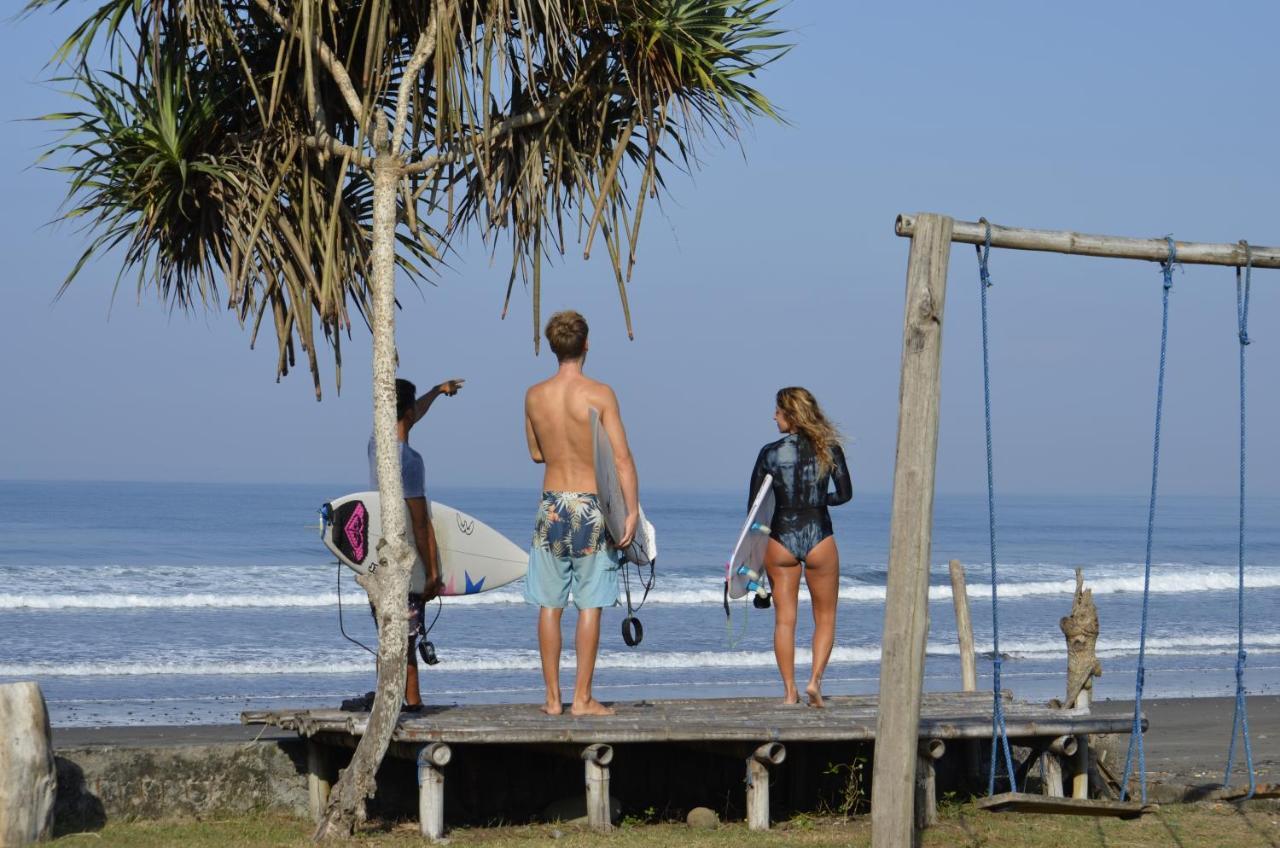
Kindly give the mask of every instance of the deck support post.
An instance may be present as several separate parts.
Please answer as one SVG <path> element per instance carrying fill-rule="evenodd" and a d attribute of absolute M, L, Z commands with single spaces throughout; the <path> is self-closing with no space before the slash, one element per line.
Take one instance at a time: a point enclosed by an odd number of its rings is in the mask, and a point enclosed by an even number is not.
<path fill-rule="evenodd" d="M 915 826 L 922 830 L 937 823 L 937 800 L 935 762 L 945 754 L 945 743 L 940 739 L 921 740 L 918 748 L 916 769 L 915 814 Z"/>
<path fill-rule="evenodd" d="M 592 829 L 599 831 L 608 831 L 612 829 L 612 819 L 610 805 L 610 765 L 613 755 L 612 745 L 602 744 L 593 744 L 584 748 L 581 755 L 585 765 L 586 805 L 588 824 Z"/>
<path fill-rule="evenodd" d="M 770 825 L 770 768 L 785 761 L 786 755 L 785 746 L 778 742 L 770 742 L 758 746 L 746 760 L 746 801 L 748 825 L 750 830 L 761 831 L 769 830 Z"/>
<path fill-rule="evenodd" d="M 953 223 L 950 217 L 923 213 L 914 219 L 907 271 L 897 443 L 892 502 L 888 568 L 872 790 L 873 848 L 906 848 L 919 839 L 914 827 L 914 794 L 921 698 L 928 622 L 928 590 L 940 396 L 940 374 L 944 302 Z"/>
<path fill-rule="evenodd" d="M 1042 795 L 1058 798 L 1065 797 L 1063 784 L 1064 770 L 1064 762 L 1073 758 L 1078 752 L 1076 736 L 1066 735 L 1053 739 L 1041 757 Z"/>
<path fill-rule="evenodd" d="M 1077 746 L 1073 764 L 1072 797 L 1078 799 L 1089 799 L 1089 737 L 1085 735 L 1076 736 Z M 1081 691 L 1077 697 L 1076 702 L 1076 708 L 1088 711 L 1090 707 L 1091 695 L 1090 690 L 1086 688 Z"/>
<path fill-rule="evenodd" d="M 313 822 L 319 823 L 326 812 L 333 780 L 332 759 L 330 748 L 313 737 L 309 737 L 306 742 L 307 760 L 309 812 Z"/>
<path fill-rule="evenodd" d="M 443 768 L 451 761 L 452 753 L 448 744 L 435 742 L 423 746 L 419 751 L 417 757 L 419 792 L 419 807 L 420 831 L 422 835 L 434 841 L 442 838 L 444 833 L 444 778 Z"/>

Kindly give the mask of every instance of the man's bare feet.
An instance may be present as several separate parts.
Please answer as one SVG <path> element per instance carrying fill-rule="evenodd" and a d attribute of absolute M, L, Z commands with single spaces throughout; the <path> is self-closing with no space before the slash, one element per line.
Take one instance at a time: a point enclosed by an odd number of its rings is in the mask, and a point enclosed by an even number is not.
<path fill-rule="evenodd" d="M 551 716 L 558 716 L 562 714 L 563 708 L 562 704 L 558 700 L 553 702 L 549 701 L 539 707 L 539 710 L 545 714 Z"/>
<path fill-rule="evenodd" d="M 582 705 L 575 701 L 571 706 L 570 713 L 574 716 L 611 716 L 615 714 L 615 710 L 602 704 L 593 698 Z"/>
<path fill-rule="evenodd" d="M 810 683 L 806 688 L 806 694 L 809 706 L 820 709 L 825 707 L 825 703 L 818 684 Z"/>

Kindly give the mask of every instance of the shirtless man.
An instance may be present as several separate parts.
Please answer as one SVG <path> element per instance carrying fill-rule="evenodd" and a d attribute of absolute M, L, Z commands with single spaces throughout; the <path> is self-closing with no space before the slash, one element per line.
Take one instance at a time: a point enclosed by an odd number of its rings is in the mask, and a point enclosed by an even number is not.
<path fill-rule="evenodd" d="M 638 520 L 638 485 L 634 462 L 628 446 L 616 396 L 608 385 L 583 376 L 583 366 L 587 350 L 588 325 L 578 312 L 566 311 L 553 314 L 546 327 L 546 338 L 559 363 L 556 375 L 529 388 L 525 401 L 525 426 L 530 455 L 535 463 L 545 463 L 543 494 L 537 517 L 524 598 L 539 607 L 538 639 L 546 691 L 545 713 L 558 716 L 562 711 L 559 672 L 562 614 L 571 594 L 578 611 L 576 639 L 577 674 L 570 713 L 574 715 L 612 715 L 614 711 L 593 698 L 592 681 L 599 641 L 601 608 L 617 604 L 619 549 L 632 543 Z M 590 410 L 596 409 L 611 443 L 628 513 L 622 539 L 609 539 L 596 494 Z"/>

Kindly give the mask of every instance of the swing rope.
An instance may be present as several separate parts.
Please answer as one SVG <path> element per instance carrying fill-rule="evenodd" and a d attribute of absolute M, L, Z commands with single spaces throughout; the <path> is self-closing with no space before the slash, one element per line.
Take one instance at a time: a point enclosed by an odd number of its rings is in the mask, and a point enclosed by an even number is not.
<path fill-rule="evenodd" d="M 991 235 L 991 225 L 984 217 L 981 222 L 986 226 L 983 246 L 976 246 L 979 260 L 984 400 L 991 581 L 993 636 L 993 709 L 992 752 L 989 778 L 988 795 L 994 795 L 999 754 L 1002 749 L 1011 791 L 1017 792 L 1015 772 L 1008 738 L 1001 694 L 1002 657 L 999 646 L 999 627 L 997 589 L 996 520 L 995 513 L 989 354 L 988 309 L 987 289 L 992 286 L 989 269 L 989 255 Z"/>
<path fill-rule="evenodd" d="M 1173 271 L 1177 261 L 1176 246 L 1171 237 L 1166 237 L 1169 257 L 1161 265 L 1163 280 L 1162 303 L 1162 322 L 1153 445 L 1152 479 L 1149 503 L 1144 568 L 1144 582 L 1136 677 L 1133 721 L 1121 785 L 1121 800 L 1127 800 L 1128 784 L 1136 752 L 1142 804 L 1147 802 L 1145 755 L 1141 722 L 1143 693 L 1145 678 L 1145 648 L 1148 620 L 1153 537 L 1156 510 L 1164 384 L 1166 367 L 1169 311 L 1169 295 L 1173 282 Z"/>
<path fill-rule="evenodd" d="M 1247 654 L 1244 643 L 1245 538 L 1246 500 L 1246 348 L 1250 343 L 1247 329 L 1251 280 L 1252 260 L 1251 249 L 1247 242 L 1242 242 L 1245 250 L 1246 262 L 1243 277 L 1240 268 L 1236 267 L 1236 295 L 1239 348 L 1240 398 L 1240 441 L 1237 623 L 1238 627 L 1237 656 L 1235 670 L 1236 686 L 1235 707 L 1231 737 L 1223 783 L 1224 788 L 1229 785 L 1235 759 L 1237 736 L 1242 736 L 1248 782 L 1247 800 L 1254 795 L 1256 787 L 1248 724 L 1244 676 Z"/>

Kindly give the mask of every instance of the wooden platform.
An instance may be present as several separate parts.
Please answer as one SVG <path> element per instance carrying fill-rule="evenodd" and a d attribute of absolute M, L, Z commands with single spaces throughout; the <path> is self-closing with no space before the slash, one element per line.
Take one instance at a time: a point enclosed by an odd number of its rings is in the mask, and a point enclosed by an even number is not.
<path fill-rule="evenodd" d="M 614 703 L 617 715 L 606 717 L 545 716 L 532 704 L 429 706 L 419 713 L 402 715 L 394 734 L 389 754 L 418 760 L 423 833 L 437 838 L 442 832 L 443 766 L 452 758 L 450 745 L 529 745 L 558 748 L 584 761 L 587 774 L 588 816 L 594 826 L 608 829 L 608 770 L 613 744 L 688 743 L 746 759 L 749 822 L 755 828 L 768 828 L 768 773 L 785 760 L 787 742 L 874 742 L 878 704 L 877 696 L 836 696 L 827 699 L 827 709 L 783 705 L 775 698 L 663 700 Z M 310 770 L 313 814 L 322 811 L 333 775 L 325 749 L 331 746 L 353 747 L 367 727 L 368 713 L 323 709 L 243 712 L 241 722 L 293 730 L 312 741 Z M 989 739 L 992 727 L 990 693 L 925 693 L 922 704 L 919 735 L 922 741 L 921 772 L 925 774 L 926 807 L 932 808 L 932 760 L 942 755 L 948 741 Z M 1066 736 L 1128 733 L 1132 724 L 1129 716 L 1103 716 L 1017 701 L 1005 693 L 1004 708 L 1009 738 L 1017 743 L 1046 750 L 1052 740 Z"/>
<path fill-rule="evenodd" d="M 828 697 L 826 710 L 783 706 L 774 698 L 671 700 L 614 703 L 618 714 L 608 717 L 545 716 L 534 705 L 518 704 L 425 707 L 422 713 L 402 715 L 392 741 L 411 743 L 442 742 L 477 744 L 700 742 L 873 741 L 879 700 L 875 696 Z M 919 734 L 922 738 L 948 740 L 989 738 L 991 734 L 991 695 L 987 693 L 930 693 L 923 697 Z M 1076 713 L 1013 700 L 1005 696 L 1006 722 L 1010 738 L 1055 737 L 1064 735 L 1128 733 L 1131 718 Z M 366 728 L 368 714 L 330 709 L 250 711 L 241 714 L 242 723 L 269 725 L 298 732 L 305 737 L 327 732 L 360 737 Z"/>

